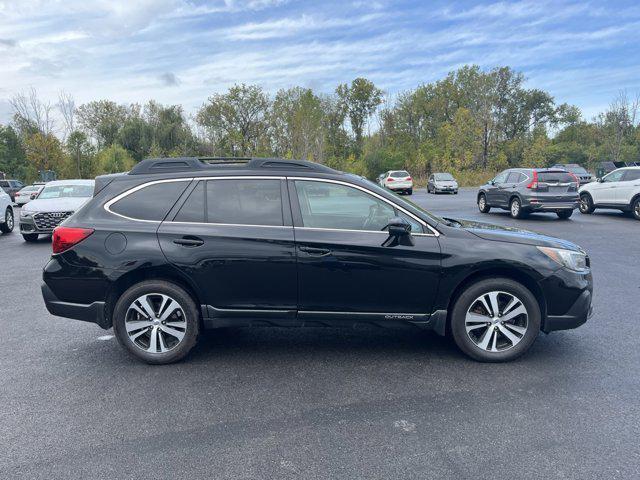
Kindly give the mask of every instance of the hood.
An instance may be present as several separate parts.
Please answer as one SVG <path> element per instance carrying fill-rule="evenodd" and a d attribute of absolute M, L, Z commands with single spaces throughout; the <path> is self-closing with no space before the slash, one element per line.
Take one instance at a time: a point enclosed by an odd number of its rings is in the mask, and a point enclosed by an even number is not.
<path fill-rule="evenodd" d="M 46 212 L 75 211 L 91 199 L 89 197 L 62 197 L 64 198 L 38 199 L 32 200 L 24 207 L 23 211 L 32 212 Z"/>
<path fill-rule="evenodd" d="M 457 185 L 457 182 L 454 180 L 435 180 L 434 183 L 444 186 L 453 186 Z"/>
<path fill-rule="evenodd" d="M 485 223 L 466 220 L 454 219 L 467 231 L 485 240 L 506 242 L 537 246 L 542 246 L 572 250 L 577 251 L 583 251 L 580 247 L 572 242 L 566 240 L 512 227 L 501 226 Z"/>

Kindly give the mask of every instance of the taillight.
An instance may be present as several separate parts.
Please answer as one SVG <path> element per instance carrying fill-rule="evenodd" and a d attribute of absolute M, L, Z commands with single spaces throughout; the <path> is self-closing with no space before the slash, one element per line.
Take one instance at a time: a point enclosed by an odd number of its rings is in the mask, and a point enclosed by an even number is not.
<path fill-rule="evenodd" d="M 537 171 L 533 171 L 533 176 L 532 180 L 526 187 L 526 188 L 531 189 L 537 189 L 538 187 L 538 176 Z"/>
<path fill-rule="evenodd" d="M 406 181 L 411 181 L 412 180 L 412 176 L 411 178 L 410 176 L 406 178 Z"/>
<path fill-rule="evenodd" d="M 386 179 L 388 180 L 386 181 L 391 182 L 395 181 L 395 179 L 390 177 Z"/>
<path fill-rule="evenodd" d="M 580 184 L 578 177 L 574 174 L 569 172 L 569 173 L 573 178 L 576 183 L 576 188 L 579 188 Z"/>
<path fill-rule="evenodd" d="M 80 228 L 76 228 L 59 226 L 54 229 L 53 233 L 52 248 L 54 254 L 61 253 L 74 246 L 91 235 L 94 231 L 94 229 Z"/>

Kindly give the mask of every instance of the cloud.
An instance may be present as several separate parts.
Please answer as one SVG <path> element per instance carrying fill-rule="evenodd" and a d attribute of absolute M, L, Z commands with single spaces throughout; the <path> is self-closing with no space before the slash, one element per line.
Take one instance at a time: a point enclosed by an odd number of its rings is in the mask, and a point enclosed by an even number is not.
<path fill-rule="evenodd" d="M 9 48 L 14 47 L 17 45 L 17 41 L 13 39 L 5 38 L 0 38 L 0 47 L 5 47 Z"/>
<path fill-rule="evenodd" d="M 181 83 L 180 82 L 179 78 L 173 73 L 171 72 L 167 72 L 160 75 L 159 78 L 161 82 L 164 86 L 177 86 Z"/>

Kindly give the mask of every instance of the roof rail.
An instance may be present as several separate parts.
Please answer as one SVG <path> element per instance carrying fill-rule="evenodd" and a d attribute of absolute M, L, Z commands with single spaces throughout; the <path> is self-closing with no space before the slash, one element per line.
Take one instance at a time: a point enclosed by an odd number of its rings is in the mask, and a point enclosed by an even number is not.
<path fill-rule="evenodd" d="M 338 173 L 334 169 L 317 163 L 299 160 L 290 160 L 278 158 L 220 157 L 177 157 L 175 158 L 150 158 L 142 160 L 130 170 L 129 175 L 138 175 L 196 171 L 210 171 L 222 168 L 256 169 L 265 168 L 275 169 L 302 170 L 329 173 Z"/>

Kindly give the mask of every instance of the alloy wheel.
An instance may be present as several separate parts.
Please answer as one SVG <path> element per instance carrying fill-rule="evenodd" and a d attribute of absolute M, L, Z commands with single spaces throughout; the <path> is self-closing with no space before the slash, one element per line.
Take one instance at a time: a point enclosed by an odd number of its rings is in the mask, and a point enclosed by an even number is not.
<path fill-rule="evenodd" d="M 520 204 L 518 200 L 514 200 L 511 204 L 511 213 L 513 217 L 517 217 L 519 215 L 520 209 Z"/>
<path fill-rule="evenodd" d="M 7 209 L 5 217 L 5 221 L 7 226 L 9 230 L 12 230 L 14 226 L 14 219 L 13 215 L 9 209 Z"/>
<path fill-rule="evenodd" d="M 634 208 L 634 214 L 637 219 L 640 219 L 640 200 L 636 200 Z"/>
<path fill-rule="evenodd" d="M 480 196 L 478 203 L 480 210 L 484 210 L 484 209 L 486 206 L 486 200 L 484 196 Z"/>
<path fill-rule="evenodd" d="M 187 324 L 183 308 L 176 300 L 164 294 L 156 293 L 151 293 L 140 296 L 132 302 L 127 311 L 124 325 L 129 339 L 137 347 L 149 353 L 165 353 L 175 348 L 184 339 L 187 328 Z"/>
<path fill-rule="evenodd" d="M 580 197 L 580 199 L 579 208 L 581 213 L 584 213 L 589 211 L 590 207 L 588 198 L 584 195 Z"/>
<path fill-rule="evenodd" d="M 492 291 L 482 295 L 472 302 L 465 317 L 465 329 L 470 340 L 480 349 L 491 352 L 501 352 L 511 349 L 523 339 L 527 331 L 528 325 L 528 312 L 522 301 L 513 294 L 502 291 Z"/>

